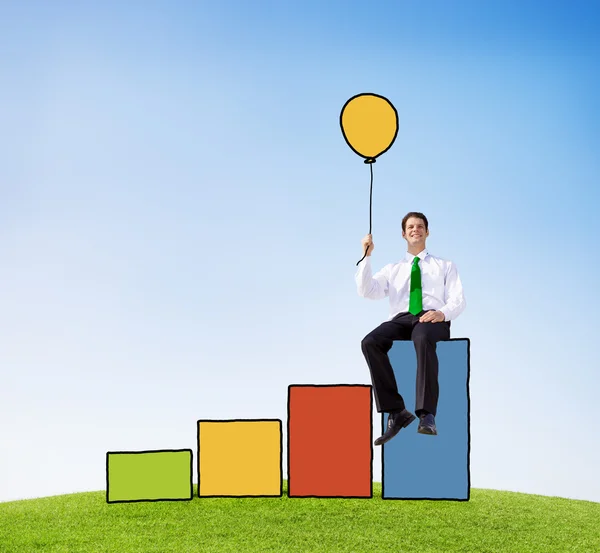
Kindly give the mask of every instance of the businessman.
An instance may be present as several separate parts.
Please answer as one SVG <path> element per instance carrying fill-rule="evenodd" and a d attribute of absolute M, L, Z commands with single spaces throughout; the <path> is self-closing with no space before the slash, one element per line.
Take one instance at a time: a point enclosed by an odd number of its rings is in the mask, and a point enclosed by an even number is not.
<path fill-rule="evenodd" d="M 456 266 L 453 262 L 431 255 L 426 248 L 426 240 L 429 235 L 428 221 L 425 215 L 419 212 L 409 212 L 402 220 L 402 235 L 408 246 L 405 256 L 399 262 L 389 264 L 373 275 L 370 257 L 374 247 L 371 234 L 367 235 L 362 240 L 363 254 L 367 248 L 367 255 L 360 263 L 355 276 L 358 293 L 361 297 L 375 300 L 389 297 L 390 313 L 388 320 L 366 335 L 360 344 L 370 371 L 377 411 L 389 413 L 387 428 L 384 434 L 375 440 L 375 446 L 386 443 L 417 418 L 408 410 L 398 389 L 388 354 L 395 340 L 412 340 L 415 348 L 417 361 L 416 388 L 416 414 L 419 418 L 418 433 L 437 435 L 435 419 L 439 393 L 436 345 L 438 341 L 450 339 L 450 322 L 458 317 L 466 307 L 461 281 Z"/>

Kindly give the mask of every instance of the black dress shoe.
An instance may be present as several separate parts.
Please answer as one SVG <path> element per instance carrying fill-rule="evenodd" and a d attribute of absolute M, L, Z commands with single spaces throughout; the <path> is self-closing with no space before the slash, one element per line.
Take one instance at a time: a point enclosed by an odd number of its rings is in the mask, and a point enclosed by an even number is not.
<path fill-rule="evenodd" d="M 418 428 L 418 433 L 425 434 L 433 435 L 437 435 L 437 431 L 436 428 L 434 415 L 430 413 L 420 416 L 420 422 Z"/>
<path fill-rule="evenodd" d="M 374 444 L 377 446 L 385 443 L 392 439 L 401 429 L 406 427 L 414 421 L 417 418 L 405 408 L 404 410 L 396 413 L 390 413 L 388 419 L 387 428 L 384 434 L 375 440 Z"/>

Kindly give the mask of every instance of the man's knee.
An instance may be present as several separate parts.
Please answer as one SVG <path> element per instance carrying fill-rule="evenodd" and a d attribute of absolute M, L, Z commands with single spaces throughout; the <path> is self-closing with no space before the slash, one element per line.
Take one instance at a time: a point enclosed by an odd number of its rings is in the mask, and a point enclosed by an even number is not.
<path fill-rule="evenodd" d="M 361 341 L 361 347 L 363 350 L 368 347 L 375 344 L 375 340 L 371 334 L 367 334 Z"/>
<path fill-rule="evenodd" d="M 375 348 L 382 346 L 382 339 L 375 335 L 371 333 L 363 338 L 361 342 L 361 348 L 363 352 Z"/>
<path fill-rule="evenodd" d="M 415 332 L 413 333 L 411 338 L 413 342 L 418 342 L 431 341 L 432 339 L 432 335 L 426 331 L 421 330 L 420 332 Z"/>
<path fill-rule="evenodd" d="M 444 339 L 445 333 L 440 333 L 440 328 L 433 328 L 434 325 L 439 323 L 428 323 L 428 327 L 424 327 L 420 328 L 418 332 L 413 332 L 412 337 L 412 341 L 416 344 L 430 343 L 434 343 L 442 339 Z"/>
<path fill-rule="evenodd" d="M 422 328 L 417 332 L 413 332 L 411 339 L 416 344 L 432 344 L 442 340 L 445 340 L 449 338 L 449 332 L 440 332 L 440 328 Z M 436 324 L 440 323 L 429 323 L 429 326 L 432 327 Z"/>

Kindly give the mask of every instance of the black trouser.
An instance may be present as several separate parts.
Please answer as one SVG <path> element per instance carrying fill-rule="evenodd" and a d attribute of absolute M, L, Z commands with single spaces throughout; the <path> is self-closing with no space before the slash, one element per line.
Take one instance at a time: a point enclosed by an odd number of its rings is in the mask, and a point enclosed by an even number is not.
<path fill-rule="evenodd" d="M 383 323 L 367 335 L 361 342 L 362 350 L 370 370 L 377 412 L 391 412 L 405 409 L 404 400 L 398 391 L 397 384 L 388 354 L 395 340 L 413 340 L 417 361 L 416 392 L 416 407 L 415 412 L 418 416 L 421 410 L 426 410 L 435 416 L 439 397 L 438 374 L 438 360 L 436 350 L 437 341 L 450 339 L 450 322 L 422 323 L 418 321 L 424 310 L 416 316 L 406 312 L 400 313 L 391 320 Z"/>

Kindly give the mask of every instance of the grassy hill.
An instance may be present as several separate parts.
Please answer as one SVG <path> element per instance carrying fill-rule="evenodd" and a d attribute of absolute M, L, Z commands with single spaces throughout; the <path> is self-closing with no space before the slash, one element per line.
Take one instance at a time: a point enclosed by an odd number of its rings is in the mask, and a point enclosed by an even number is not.
<path fill-rule="evenodd" d="M 470 502 L 414 501 L 381 500 L 381 484 L 374 483 L 374 499 L 316 499 L 288 498 L 285 481 L 283 498 L 198 498 L 185 502 L 154 502 L 119 504 L 106 504 L 105 492 L 82 493 L 29 500 L 0 503 L 0 553 L 63 552 L 83 553 L 120 552 L 175 552 L 179 553 L 212 552 L 304 552 L 334 553 L 341 552 L 413 553 L 468 552 L 556 553 L 600 551 L 600 503 L 472 488 Z"/>

